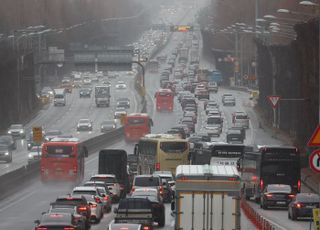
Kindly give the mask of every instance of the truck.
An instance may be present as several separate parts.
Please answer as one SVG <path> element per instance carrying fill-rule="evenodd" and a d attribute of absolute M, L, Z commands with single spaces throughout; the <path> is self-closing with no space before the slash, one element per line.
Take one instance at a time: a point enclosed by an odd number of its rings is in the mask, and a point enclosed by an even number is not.
<path fill-rule="evenodd" d="M 190 55 L 190 64 L 199 64 L 200 60 L 199 50 L 194 48 L 192 50 L 191 48 Z"/>
<path fill-rule="evenodd" d="M 127 153 L 125 150 L 119 149 L 102 149 L 104 150 L 100 150 L 99 154 L 98 173 L 101 174 L 114 174 L 119 182 L 120 184 L 121 193 L 121 197 L 125 197 L 126 195 L 130 190 L 131 189 L 130 184 L 129 175 L 127 165 Z"/>
<path fill-rule="evenodd" d="M 66 92 L 65 88 L 57 88 L 59 89 L 55 89 L 53 90 L 54 96 L 53 102 L 54 100 L 54 106 L 56 106 L 60 105 L 65 106 L 66 104 Z"/>
<path fill-rule="evenodd" d="M 175 201 L 170 205 L 175 215 L 175 229 L 199 229 L 206 230 L 213 229 L 236 230 L 240 230 L 240 191 L 241 187 L 240 182 L 240 176 L 236 167 L 228 165 L 179 165 L 176 170 L 176 182 L 175 186 L 176 192 Z"/>
<path fill-rule="evenodd" d="M 178 62 L 181 63 L 183 62 L 186 63 L 188 62 L 188 58 L 189 52 L 188 48 L 180 48 L 179 51 L 179 55 Z"/>
<path fill-rule="evenodd" d="M 223 80 L 221 72 L 218 70 L 212 70 L 214 71 L 209 71 L 208 75 L 207 79 L 208 77 L 208 82 L 215 82 L 219 85 L 221 84 Z"/>
<path fill-rule="evenodd" d="M 108 85 L 98 85 L 96 86 L 95 87 L 95 102 L 97 107 L 104 106 L 109 107 L 110 105 L 110 86 Z"/>

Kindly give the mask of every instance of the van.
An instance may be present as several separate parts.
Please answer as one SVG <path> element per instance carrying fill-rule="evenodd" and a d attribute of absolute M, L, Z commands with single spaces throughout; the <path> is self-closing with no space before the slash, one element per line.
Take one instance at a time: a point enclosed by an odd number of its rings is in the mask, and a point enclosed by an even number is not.
<path fill-rule="evenodd" d="M 65 106 L 66 104 L 66 90 L 61 88 L 59 89 L 54 89 L 54 106 L 62 105 Z"/>
<path fill-rule="evenodd" d="M 248 130 L 249 126 L 249 118 L 247 114 L 243 112 L 236 112 L 232 114 L 232 120 L 235 127 L 240 127 L 247 128 Z"/>

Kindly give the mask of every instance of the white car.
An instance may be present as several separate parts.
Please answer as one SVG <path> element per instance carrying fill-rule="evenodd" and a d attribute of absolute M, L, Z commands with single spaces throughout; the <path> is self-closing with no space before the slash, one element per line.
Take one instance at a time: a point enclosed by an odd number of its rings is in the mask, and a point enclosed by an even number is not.
<path fill-rule="evenodd" d="M 39 161 L 41 156 L 41 148 L 42 150 L 41 146 L 34 146 L 29 150 L 28 157 L 28 164 L 31 164 L 33 162 Z"/>
<path fill-rule="evenodd" d="M 114 113 L 114 118 L 117 119 L 121 118 L 122 115 L 127 115 L 127 112 L 125 107 L 116 107 L 116 109 Z"/>
<path fill-rule="evenodd" d="M 115 87 L 117 88 L 115 89 L 126 89 L 127 87 L 124 81 L 118 81 Z"/>
<path fill-rule="evenodd" d="M 112 194 L 113 196 L 113 200 L 117 201 L 120 199 L 121 193 L 121 188 L 119 183 L 117 180 L 116 176 L 113 174 L 96 174 L 90 178 L 90 181 L 102 181 L 107 185 L 109 190 Z"/>
<path fill-rule="evenodd" d="M 89 119 L 80 119 L 77 125 L 77 131 L 92 131 L 93 127 L 92 121 Z"/>

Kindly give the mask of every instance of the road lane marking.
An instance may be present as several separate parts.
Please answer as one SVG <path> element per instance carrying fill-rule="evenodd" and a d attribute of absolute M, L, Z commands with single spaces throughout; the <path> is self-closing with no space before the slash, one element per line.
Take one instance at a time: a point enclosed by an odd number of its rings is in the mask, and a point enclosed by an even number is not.
<path fill-rule="evenodd" d="M 12 207 L 17 204 L 29 197 L 33 195 L 35 192 L 36 191 L 33 191 L 28 194 L 26 195 L 23 195 L 20 199 L 16 200 L 5 206 L 0 209 L 0 213 L 7 210 L 8 208 Z"/>

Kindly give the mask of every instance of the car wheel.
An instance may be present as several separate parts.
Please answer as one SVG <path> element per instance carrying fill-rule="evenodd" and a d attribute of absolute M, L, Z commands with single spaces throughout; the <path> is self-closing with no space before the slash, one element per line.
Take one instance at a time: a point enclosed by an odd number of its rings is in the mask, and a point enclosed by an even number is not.
<path fill-rule="evenodd" d="M 292 210 L 291 219 L 293 220 L 297 220 L 297 216 L 295 212 Z"/>
<path fill-rule="evenodd" d="M 261 206 L 262 204 L 262 209 L 266 210 L 267 208 L 268 210 L 268 206 L 263 202 L 262 202 Z"/>
<path fill-rule="evenodd" d="M 291 219 L 291 215 L 289 209 L 288 212 L 288 219 Z"/>

